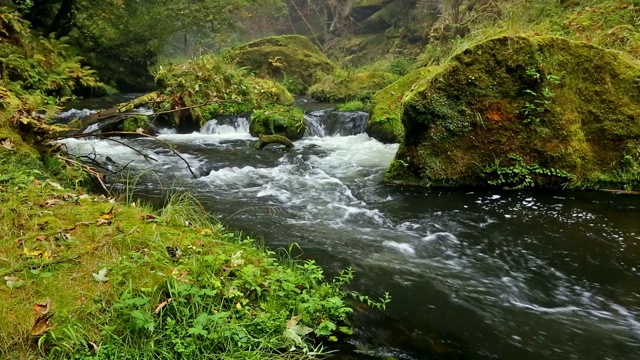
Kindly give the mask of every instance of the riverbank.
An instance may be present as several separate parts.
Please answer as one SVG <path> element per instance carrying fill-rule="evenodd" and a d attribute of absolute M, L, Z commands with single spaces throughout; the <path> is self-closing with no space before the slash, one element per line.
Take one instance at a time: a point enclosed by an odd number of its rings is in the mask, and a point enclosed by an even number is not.
<path fill-rule="evenodd" d="M 342 325 L 352 309 L 346 304 L 347 292 L 341 289 L 353 276 L 348 269 L 331 282 L 326 280 L 321 269 L 312 261 L 300 262 L 261 247 L 253 239 L 226 229 L 218 223 L 188 194 L 175 194 L 157 211 L 141 204 L 125 193 L 116 199 L 90 193 L 78 184 L 82 183 L 81 172 L 69 177 L 60 158 L 47 156 L 43 163 L 36 152 L 25 152 L 26 144 L 3 140 L 0 150 L 0 200 L 4 205 L 0 213 L 0 227 L 4 240 L 0 244 L 0 274 L 3 280 L 0 289 L 0 357 L 20 359 L 47 357 L 62 358 L 79 355 L 85 358 L 126 358 L 143 354 L 150 359 L 218 354 L 222 358 L 302 358 L 322 350 L 322 340 L 333 339 L 351 331 Z"/>

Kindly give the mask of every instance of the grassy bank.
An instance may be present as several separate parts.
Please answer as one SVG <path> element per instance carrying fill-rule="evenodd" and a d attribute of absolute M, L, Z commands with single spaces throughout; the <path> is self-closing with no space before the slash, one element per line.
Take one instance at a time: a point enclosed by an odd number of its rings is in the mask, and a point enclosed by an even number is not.
<path fill-rule="evenodd" d="M 37 358 L 134 359 L 214 358 L 219 359 L 304 358 L 321 350 L 321 342 L 350 332 L 343 323 L 351 309 L 345 302 L 349 294 L 340 288 L 353 277 L 350 271 L 343 272 L 338 278 L 326 280 L 321 269 L 312 261 L 300 262 L 280 257 L 241 234 L 230 232 L 217 223 L 187 194 L 171 196 L 163 209 L 157 211 L 133 202 L 126 196 L 120 200 L 89 194 L 69 181 L 61 182 L 54 175 L 60 163 L 52 157 L 44 164 L 34 155 L 0 146 L 0 200 L 4 204 L 0 213 L 0 231 L 3 235 L 0 244 L 0 304 L 0 358 L 23 359 Z"/>

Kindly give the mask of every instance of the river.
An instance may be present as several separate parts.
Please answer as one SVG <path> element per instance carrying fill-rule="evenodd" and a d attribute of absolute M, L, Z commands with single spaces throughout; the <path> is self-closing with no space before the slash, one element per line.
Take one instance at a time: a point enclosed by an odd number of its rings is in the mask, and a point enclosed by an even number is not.
<path fill-rule="evenodd" d="M 129 148 L 106 140 L 66 140 L 71 154 L 94 154 L 100 162 L 115 169 L 126 166 L 134 174 L 143 174 L 134 185 L 141 196 L 152 201 L 167 191 L 190 191 L 228 226 L 261 238 L 271 248 L 289 248 L 294 242 L 302 248 L 302 257 L 316 259 L 330 275 L 349 265 L 357 271 L 352 288 L 377 297 L 388 291 L 394 299 L 384 314 L 361 310 L 352 318 L 358 333 L 337 358 L 460 359 L 640 359 L 640 197 L 581 191 L 556 193 L 421 189 L 394 187 L 382 183 L 384 173 L 399 146 L 382 144 L 362 133 L 367 114 L 315 111 L 307 115 L 308 132 L 292 152 L 274 146 L 258 151 L 248 131 L 247 118 L 227 117 L 210 121 L 197 134 L 177 134 L 167 129 L 161 130 L 159 139 L 172 144 L 190 165 L 197 178 L 193 178 L 183 161 L 152 139 L 124 140 L 157 160 L 148 162 Z M 120 179 L 108 179 L 118 187 Z"/>

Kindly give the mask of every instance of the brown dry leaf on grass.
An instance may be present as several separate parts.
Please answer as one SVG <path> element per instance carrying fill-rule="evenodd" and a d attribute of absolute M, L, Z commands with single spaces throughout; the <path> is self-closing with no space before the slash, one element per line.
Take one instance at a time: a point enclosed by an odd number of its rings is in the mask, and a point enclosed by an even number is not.
<path fill-rule="evenodd" d="M 52 324 L 51 319 L 54 314 L 49 312 L 50 308 L 50 301 L 48 298 L 47 301 L 42 303 L 38 303 L 34 304 L 34 310 L 36 314 L 36 318 L 31 330 L 31 335 L 37 337 L 41 337 L 49 331 L 55 328 L 58 324 Z"/>

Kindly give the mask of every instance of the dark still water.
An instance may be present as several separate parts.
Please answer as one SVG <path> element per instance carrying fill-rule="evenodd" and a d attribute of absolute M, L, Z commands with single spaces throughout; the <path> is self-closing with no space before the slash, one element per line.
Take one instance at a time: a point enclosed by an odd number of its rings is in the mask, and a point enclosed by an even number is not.
<path fill-rule="evenodd" d="M 331 274 L 348 265 L 357 270 L 353 288 L 376 297 L 388 290 L 394 299 L 384 315 L 361 310 L 354 317 L 356 327 L 362 329 L 352 342 L 358 350 L 342 351 L 338 358 L 392 357 L 408 359 L 640 359 L 640 197 L 587 192 L 553 193 L 453 191 L 405 189 L 383 185 L 381 179 L 399 146 L 384 145 L 360 133 L 367 114 L 320 111 L 308 115 L 308 135 L 289 152 L 274 147 L 256 151 L 245 118 L 214 119 L 196 133 L 181 136 L 165 129 L 159 138 L 174 145 L 198 176 L 193 180 L 184 163 L 151 139 L 126 140 L 159 161 L 149 163 L 126 147 L 103 140 L 68 140 L 67 147 L 74 154 L 95 152 L 113 168 L 128 164 L 135 173 L 150 170 L 137 185 L 146 196 L 162 193 L 161 187 L 190 191 L 228 225 L 264 239 L 270 248 L 288 247 L 295 242 L 304 250 L 303 257 L 316 259 Z"/>

